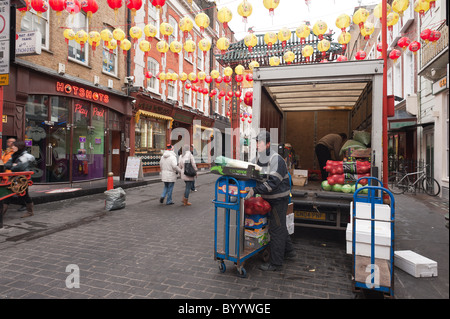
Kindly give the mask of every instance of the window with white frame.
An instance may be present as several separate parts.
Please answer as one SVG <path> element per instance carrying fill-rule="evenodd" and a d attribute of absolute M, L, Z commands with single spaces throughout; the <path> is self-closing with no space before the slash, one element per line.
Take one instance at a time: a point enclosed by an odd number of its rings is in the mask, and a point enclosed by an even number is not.
<path fill-rule="evenodd" d="M 171 42 L 175 40 L 178 40 L 178 24 L 176 20 L 176 19 L 171 16 L 169 16 L 168 23 L 172 26 L 173 30 L 172 34 L 169 37 L 169 46 Z"/>
<path fill-rule="evenodd" d="M 177 98 L 177 94 L 176 89 L 177 91 L 176 85 L 177 87 L 177 81 L 168 81 L 168 98 L 174 100 L 178 99 Z M 169 68 L 168 73 L 174 73 L 174 71 L 170 69 Z"/>
<path fill-rule="evenodd" d="M 213 98 L 214 103 L 215 107 L 215 111 L 214 112 L 218 114 L 219 114 L 219 99 L 216 94 Z"/>
<path fill-rule="evenodd" d="M 403 90 L 402 71 L 401 65 L 402 63 L 402 59 L 400 56 L 394 64 L 394 95 L 403 98 Z"/>
<path fill-rule="evenodd" d="M 111 49 L 105 45 L 104 41 L 103 43 L 103 59 L 102 72 L 115 76 L 117 76 L 118 72 L 118 51 L 117 46 L 115 49 Z M 113 33 L 113 29 L 110 27 L 107 28 Z"/>
<path fill-rule="evenodd" d="M 149 2 L 148 7 L 148 23 L 152 24 L 153 25 L 157 28 L 157 32 L 155 36 L 156 38 L 160 38 L 160 34 L 159 27 L 161 22 L 160 19 L 160 14 L 158 9 Z"/>
<path fill-rule="evenodd" d="M 414 68 L 414 54 L 408 50 L 407 50 L 403 53 L 404 61 L 404 88 L 405 98 L 409 95 L 411 95 L 415 93 L 414 86 L 415 79 Z"/>
<path fill-rule="evenodd" d="M 201 111 L 203 111 L 203 94 L 201 92 L 197 92 L 197 109 Z"/>
<path fill-rule="evenodd" d="M 197 68 L 201 70 L 205 70 L 204 69 L 203 61 L 204 55 L 203 51 L 197 48 Z"/>
<path fill-rule="evenodd" d="M 185 86 L 184 89 L 184 104 L 188 106 L 191 106 L 191 90 L 186 88 Z M 190 81 L 186 81 L 185 83 L 190 85 Z"/>
<path fill-rule="evenodd" d="M 69 40 L 68 49 L 68 56 L 70 60 L 78 62 L 87 65 L 88 63 L 88 50 L 89 46 L 87 41 L 81 49 L 81 45 L 74 40 Z M 72 29 L 76 33 L 81 30 L 83 30 L 87 33 L 89 33 L 88 26 L 89 28 L 87 16 L 81 12 L 75 15 L 69 15 L 66 19 L 66 23 L 67 27 Z"/>
<path fill-rule="evenodd" d="M 226 101 L 224 97 L 222 99 L 222 116 L 225 116 L 227 111 L 226 110 Z"/>
<path fill-rule="evenodd" d="M 393 90 L 392 83 L 393 85 L 392 72 L 393 68 L 389 68 L 387 72 L 387 93 L 388 95 L 392 95 L 393 94 Z"/>
<path fill-rule="evenodd" d="M 34 9 L 30 9 L 21 19 L 21 24 L 20 31 L 39 31 L 42 36 L 41 48 L 49 50 L 49 10 L 41 14 L 40 18 Z"/>
<path fill-rule="evenodd" d="M 147 71 L 151 73 L 153 76 L 149 79 L 147 79 L 147 89 L 155 93 L 158 93 L 159 91 L 158 79 L 156 77 L 159 71 L 159 64 L 156 60 L 151 57 L 148 57 L 147 64 Z"/>
<path fill-rule="evenodd" d="M 183 49 L 182 51 L 184 55 L 184 59 L 191 63 L 193 63 L 193 59 L 191 54 L 190 56 L 189 53 L 185 50 Z M 192 40 L 192 36 L 189 34 L 188 34 L 185 40 L 185 41 L 190 40 Z"/>

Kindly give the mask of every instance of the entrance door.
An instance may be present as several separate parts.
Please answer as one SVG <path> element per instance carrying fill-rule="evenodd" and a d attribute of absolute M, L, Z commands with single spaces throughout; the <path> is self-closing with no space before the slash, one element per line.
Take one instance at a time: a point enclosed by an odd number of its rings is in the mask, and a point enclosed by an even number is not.
<path fill-rule="evenodd" d="M 428 131 L 424 131 L 425 142 L 426 150 L 426 165 L 430 165 L 427 169 L 427 175 L 430 176 L 434 177 L 434 131 L 432 130 L 426 130 Z"/>
<path fill-rule="evenodd" d="M 70 100 L 65 98 L 58 97 L 38 96 L 30 96 L 26 105 L 26 129 L 25 142 L 27 147 L 27 151 L 34 156 L 36 160 L 33 169 L 32 181 L 37 183 L 56 182 L 65 182 L 69 181 L 70 175 L 70 132 L 66 126 L 69 120 Z"/>

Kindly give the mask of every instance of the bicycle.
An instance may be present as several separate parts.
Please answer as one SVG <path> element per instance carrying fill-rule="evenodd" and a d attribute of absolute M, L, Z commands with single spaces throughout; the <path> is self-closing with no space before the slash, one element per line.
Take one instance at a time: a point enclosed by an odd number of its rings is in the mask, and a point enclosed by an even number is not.
<path fill-rule="evenodd" d="M 440 192 L 440 186 L 436 179 L 430 176 L 427 176 L 426 169 L 430 164 L 424 166 L 421 170 L 415 172 L 409 173 L 406 172 L 406 166 L 404 172 L 394 172 L 394 175 L 390 176 L 388 180 L 388 187 L 391 192 L 398 195 L 406 192 L 407 191 L 412 191 L 416 192 L 417 187 L 421 185 L 427 195 L 432 196 L 437 196 Z M 409 179 L 413 176 L 417 176 L 415 181 Z M 421 182 L 421 184 L 418 183 Z"/>

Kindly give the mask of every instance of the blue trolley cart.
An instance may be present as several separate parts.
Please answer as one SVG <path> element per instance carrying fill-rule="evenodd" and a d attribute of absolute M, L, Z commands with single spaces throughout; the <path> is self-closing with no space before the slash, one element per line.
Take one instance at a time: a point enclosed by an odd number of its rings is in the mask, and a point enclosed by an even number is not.
<path fill-rule="evenodd" d="M 236 265 L 239 277 L 245 278 L 247 274 L 243 264 L 249 258 L 265 250 L 268 245 L 264 245 L 254 248 L 244 248 L 243 242 L 244 238 L 244 226 L 243 222 L 244 218 L 244 199 L 248 193 L 245 190 L 246 187 L 253 187 L 257 184 L 255 180 L 240 180 L 230 176 L 220 176 L 215 184 L 215 197 L 213 201 L 215 208 L 214 249 L 214 259 L 219 262 L 219 271 L 223 273 L 226 269 L 225 260 L 230 260 Z M 224 240 L 222 249 L 218 249 L 218 210 L 222 208 L 224 212 L 223 233 Z"/>
<path fill-rule="evenodd" d="M 368 186 L 357 189 L 353 195 L 352 234 L 353 273 L 354 291 L 359 291 L 363 289 L 382 292 L 385 298 L 394 298 L 394 232 L 395 210 L 395 201 L 391 192 L 387 189 L 380 186 L 372 186 L 373 182 L 377 182 L 382 185 L 381 181 L 373 177 L 365 177 L 358 179 L 357 183 L 364 178 L 369 180 Z M 385 259 L 375 258 L 375 221 L 390 223 L 390 248 L 389 259 Z M 370 221 L 370 257 L 361 256 L 356 254 L 356 234 L 357 230 L 356 223 L 357 220 L 366 220 Z M 390 217 L 388 220 L 384 219 L 377 219 L 375 215 L 376 204 L 383 204 L 383 198 L 386 192 L 390 198 Z M 370 203 L 370 218 L 357 217 L 357 202 Z M 367 195 L 362 194 L 367 190 Z"/>

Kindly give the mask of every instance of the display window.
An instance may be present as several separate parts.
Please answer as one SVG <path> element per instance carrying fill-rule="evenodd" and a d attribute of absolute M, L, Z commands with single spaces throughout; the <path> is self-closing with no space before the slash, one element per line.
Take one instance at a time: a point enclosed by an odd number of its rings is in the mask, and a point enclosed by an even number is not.
<path fill-rule="evenodd" d="M 136 155 L 142 158 L 143 165 L 146 166 L 158 165 L 166 144 L 167 128 L 167 120 L 141 116 L 135 126 L 135 147 Z"/>

